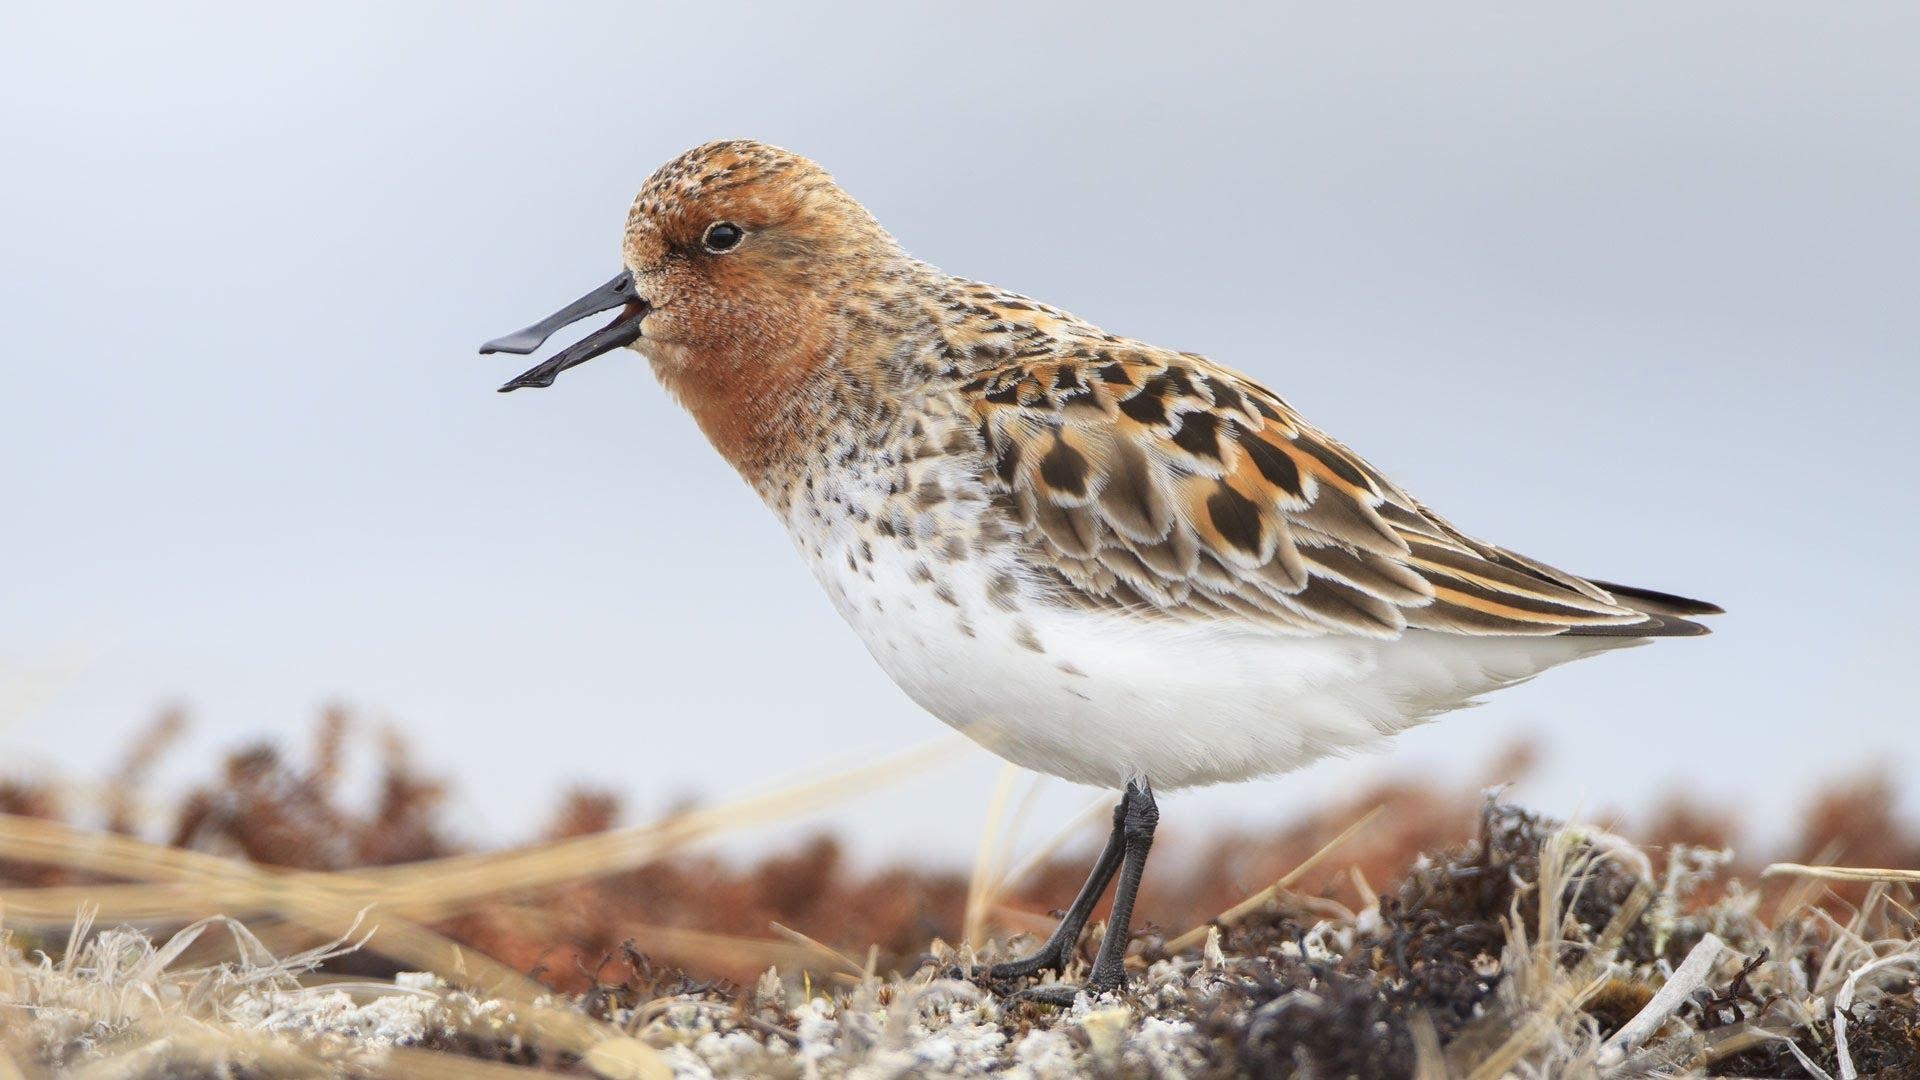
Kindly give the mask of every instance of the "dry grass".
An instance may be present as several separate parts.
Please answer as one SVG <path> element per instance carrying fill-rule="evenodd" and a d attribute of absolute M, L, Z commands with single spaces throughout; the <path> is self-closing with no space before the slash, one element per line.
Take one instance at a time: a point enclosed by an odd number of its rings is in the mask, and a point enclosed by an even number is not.
<path fill-rule="evenodd" d="M 1920 1076 L 1920 955 L 1909 909 L 1920 842 L 1892 813 L 1892 784 L 1876 778 L 1835 789 L 1807 814 L 1807 831 L 1768 873 L 1693 842 L 1725 842 L 1727 816 L 1675 803 L 1633 830 L 1645 844 L 1593 827 L 1563 827 L 1480 799 L 1476 777 L 1456 789 L 1389 783 L 1276 833 L 1213 838 L 1184 872 L 1149 878 L 1134 993 L 1060 1017 L 906 965 L 928 947 L 963 965 L 1006 948 L 989 937 L 1044 929 L 1047 907 L 1072 894 L 1105 805 L 1024 855 L 1013 844 L 1030 798 L 1010 773 L 988 810 L 973 874 L 851 870 L 830 838 L 751 866 L 729 864 L 694 850 L 708 837 L 781 819 L 913 773 L 940 750 L 622 829 L 614 798 L 575 792 L 541 843 L 504 852 L 465 852 L 441 822 L 442 784 L 420 776 L 390 737 L 374 803 L 349 807 L 338 791 L 348 722 L 325 721 L 304 767 L 266 748 L 244 751 L 165 820 L 144 822 L 164 843 L 138 838 L 140 783 L 179 721 L 148 738 L 116 773 L 100 829 L 77 826 L 49 788 L 15 780 L 0 791 L 0 1080 L 45 1075 L 500 1075 L 537 1069 L 616 1076 L 807 1075 L 1424 1076 Z M 1492 778 L 1524 770 L 1517 756 L 1494 763 Z M 1835 852 L 1880 871 L 1834 869 Z"/>

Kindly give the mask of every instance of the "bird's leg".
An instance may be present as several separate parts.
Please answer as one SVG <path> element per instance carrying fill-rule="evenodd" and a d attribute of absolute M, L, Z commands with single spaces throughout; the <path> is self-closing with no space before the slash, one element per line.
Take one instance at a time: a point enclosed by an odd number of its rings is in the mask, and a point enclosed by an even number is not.
<path fill-rule="evenodd" d="M 1020 997 L 1048 1004 L 1068 1006 L 1081 989 L 1093 996 L 1125 987 L 1124 957 L 1131 940 L 1130 927 L 1132 911 L 1159 816 L 1149 783 L 1144 779 L 1130 783 L 1115 816 L 1122 848 L 1119 879 L 1112 908 L 1095 964 L 1084 987 L 1044 986 L 1024 991 Z"/>
<path fill-rule="evenodd" d="M 1136 787 L 1130 784 L 1133 796 L 1127 811 L 1124 827 L 1124 854 L 1112 909 L 1089 982 L 1089 989 L 1100 991 L 1125 987 L 1124 957 L 1131 940 L 1131 916 L 1158 821 L 1158 810 L 1149 783 L 1143 777 Z"/>
<path fill-rule="evenodd" d="M 994 965 L 988 970 L 989 977 L 995 981 L 1022 978 L 1047 970 L 1060 971 L 1072 955 L 1080 935 L 1096 906 L 1121 864 L 1125 841 L 1125 820 L 1134 791 L 1130 784 L 1114 809 L 1112 829 L 1083 886 L 1051 936 L 1031 955 Z"/>

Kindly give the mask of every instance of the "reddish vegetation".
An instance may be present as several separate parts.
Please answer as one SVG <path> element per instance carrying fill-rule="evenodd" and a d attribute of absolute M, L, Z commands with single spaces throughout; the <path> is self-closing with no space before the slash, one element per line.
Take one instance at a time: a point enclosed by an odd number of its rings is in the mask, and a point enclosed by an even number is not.
<path fill-rule="evenodd" d="M 838 841 L 821 835 L 791 851 L 746 866 L 698 853 L 542 893 L 491 900 L 439 925 L 439 931 L 566 991 L 592 987 L 591 968 L 630 939 L 699 976 L 750 980 L 767 962 L 752 955 L 679 955 L 648 940 L 648 928 L 666 926 L 766 940 L 775 921 L 860 958 L 877 944 L 885 961 L 915 956 L 935 938 L 958 939 L 968 889 L 965 873 L 895 869 L 866 872 L 850 866 Z M 400 739 L 384 736 L 380 783 L 371 807 L 350 807 L 339 791 L 349 723 L 334 712 L 319 723 L 308 765 L 300 766 L 269 745 L 232 753 L 218 778 L 189 795 L 163 831 L 171 844 L 282 867 L 327 870 L 406 863 L 460 852 L 445 822 L 446 785 L 418 773 Z M 1370 808 L 1385 806 L 1379 819 L 1298 884 L 1288 900 L 1309 917 L 1317 907 L 1357 909 L 1404 878 L 1417 858 L 1471 838 L 1480 826 L 1483 783 L 1524 773 L 1530 758 L 1523 748 L 1452 787 L 1402 781 L 1383 784 L 1275 831 L 1211 836 L 1185 872 L 1150 875 L 1137 912 L 1169 935 L 1204 922 L 1294 868 Z M 1920 832 L 1896 816 L 1890 779 L 1873 775 L 1831 788 L 1809 808 L 1800 838 L 1779 859 L 1812 862 L 1842 856 L 1850 865 L 1920 866 Z M 1031 872 L 1004 897 L 1001 926 L 1035 928 L 1077 889 L 1090 851 L 1070 849 Z M 1669 843 L 1724 845 L 1736 834 L 1737 813 L 1673 799 L 1632 831 L 1658 851 Z M 180 727 L 171 717 L 140 741 L 113 779 L 105 826 L 133 833 L 137 786 Z M 620 818 L 620 800 L 610 793 L 577 791 L 567 796 L 546 836 L 556 839 L 606 830 Z M 49 790 L 17 781 L 0 784 L 0 812 L 72 820 Z M 73 874 L 55 868 L 0 862 L 0 887 L 74 883 Z M 1761 863 L 1747 858 L 1729 875 L 1753 882 Z"/>

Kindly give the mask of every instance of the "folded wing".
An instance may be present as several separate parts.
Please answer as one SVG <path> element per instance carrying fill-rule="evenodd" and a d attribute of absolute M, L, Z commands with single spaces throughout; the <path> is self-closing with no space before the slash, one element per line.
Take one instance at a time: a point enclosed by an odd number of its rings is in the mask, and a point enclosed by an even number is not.
<path fill-rule="evenodd" d="M 1200 357 L 1110 341 L 1076 343 L 1072 354 L 1022 359 L 986 370 L 962 388 L 978 417 L 997 495 L 1010 509 L 1037 561 L 1050 566 L 1061 599 L 1089 607 L 1118 607 L 1181 619 L 1232 619 L 1294 634 L 1342 633 L 1391 638 L 1410 627 L 1473 635 L 1576 635 L 1671 636 L 1706 632 L 1685 616 L 1717 612 L 1709 603 L 1590 581 L 1469 538 L 1421 505 L 1357 456 L 1305 423 L 1288 405 L 1250 380 Z"/>

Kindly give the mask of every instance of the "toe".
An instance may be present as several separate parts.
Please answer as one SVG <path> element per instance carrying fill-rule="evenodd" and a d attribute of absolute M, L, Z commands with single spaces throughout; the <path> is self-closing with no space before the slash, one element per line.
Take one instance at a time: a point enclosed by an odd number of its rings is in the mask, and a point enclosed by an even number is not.
<path fill-rule="evenodd" d="M 1049 984 L 1022 989 L 1006 998 L 1008 1004 L 1031 1003 L 1059 1008 L 1071 1008 L 1082 991 L 1081 987 L 1069 984 Z"/>
<path fill-rule="evenodd" d="M 1060 971 L 1064 965 L 1057 955 L 1045 952 L 1032 956 L 996 964 L 987 970 L 992 981 L 1003 982 L 1026 978 L 1048 971 Z"/>

